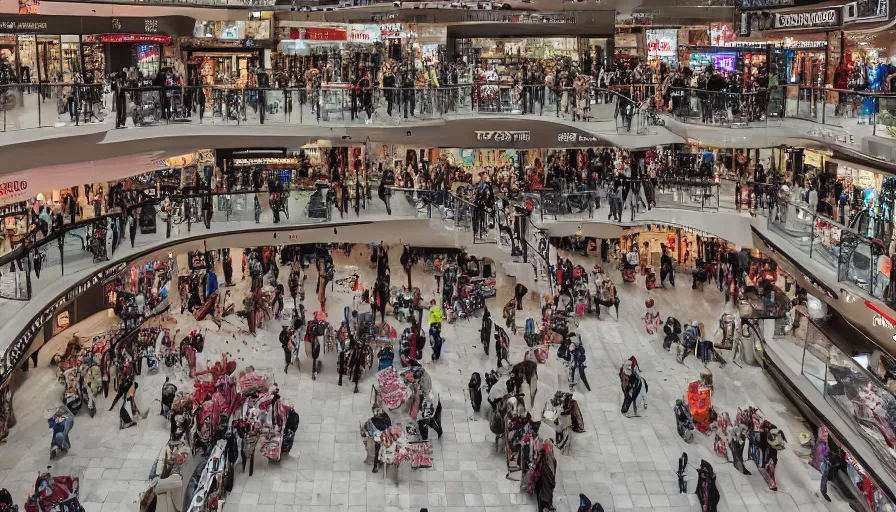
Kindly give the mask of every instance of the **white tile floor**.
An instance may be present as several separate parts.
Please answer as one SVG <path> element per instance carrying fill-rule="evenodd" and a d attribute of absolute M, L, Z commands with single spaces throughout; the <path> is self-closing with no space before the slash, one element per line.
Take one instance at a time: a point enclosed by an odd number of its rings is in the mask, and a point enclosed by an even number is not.
<path fill-rule="evenodd" d="M 280 323 L 270 321 L 255 339 L 236 334 L 236 326 L 225 323 L 222 332 L 206 321 L 200 327 L 210 327 L 204 357 L 214 360 L 227 350 L 243 364 L 272 369 L 286 399 L 294 401 L 302 421 L 292 453 L 275 465 L 258 455 L 254 477 L 240 471 L 225 511 L 408 511 L 426 507 L 431 511 L 534 511 L 534 502 L 506 477 L 503 457 L 493 451 L 493 439 L 483 415 L 470 420 L 463 392 L 471 372 L 492 369 L 494 361 L 485 357 L 478 343 L 478 319 L 445 326 L 446 354 L 439 362 L 424 361 L 443 403 L 444 436 L 435 443 L 435 466 L 427 471 L 402 468 L 397 481 L 369 471 L 358 435 L 358 424 L 369 415 L 369 390 L 375 376 L 371 371 L 363 376 L 359 395 L 336 385 L 335 354 L 325 355 L 323 373 L 313 382 L 307 371 L 282 374 L 282 354 L 276 337 Z M 603 505 L 606 510 L 696 510 L 696 474 L 689 475 L 689 495 L 678 494 L 674 468 L 683 450 L 695 464 L 704 457 L 717 468 L 722 510 L 848 510 L 836 493 L 833 505 L 820 500 L 817 491 L 819 475 L 799 459 L 806 452 L 793 441 L 780 456 L 778 493 L 770 492 L 759 475 L 742 476 L 712 452 L 712 438 L 700 436 L 693 445 L 686 445 L 675 432 L 671 406 L 703 367 L 691 356 L 683 367 L 662 349 L 658 337 L 645 334 L 642 319 L 646 294 L 642 282 L 622 285 L 619 278 L 621 297 L 620 320 L 583 318 L 578 328 L 587 345 L 590 392 L 577 391 L 588 432 L 575 435 L 569 455 L 559 455 L 555 505 L 559 511 L 576 510 L 580 491 Z M 85 508 L 91 511 L 136 510 L 139 493 L 145 489 L 150 467 L 167 439 L 166 425 L 158 414 L 160 388 L 167 370 L 140 377 L 140 405 L 151 412 L 136 428 L 119 431 L 115 413 L 106 412 L 111 399 L 100 399 L 98 416 L 78 415 L 72 435 L 73 450 L 52 464 L 54 473 L 81 476 Z M 59 389 L 49 368 L 34 369 L 14 398 L 20 422 L 0 449 L 0 482 L 21 504 L 37 471 L 48 465 L 49 440 L 44 415 L 58 403 Z M 758 368 L 740 368 L 730 363 L 725 369 L 714 368 L 716 388 L 713 401 L 717 409 L 733 413 L 737 407 L 755 404 L 794 441 L 805 428 L 775 386 Z M 712 288 L 694 292 L 680 275 L 679 288 L 654 292 L 659 313 L 713 324 L 724 305 L 720 294 Z M 637 356 L 650 387 L 649 407 L 640 418 L 623 418 L 619 411 L 621 396 L 616 375 L 619 364 L 632 354 Z M 566 381 L 560 364 L 554 358 L 539 368 L 539 396 L 546 397 Z M 338 279 L 357 266 L 367 284 L 372 280 L 367 247 L 358 247 L 349 259 L 337 255 Z M 515 281 L 501 275 L 498 296 L 489 301 L 489 308 L 498 315 Z M 328 294 L 331 317 L 350 301 L 351 293 L 338 289 Z M 101 331 L 110 320 L 99 316 L 75 327 L 83 334 Z M 414 282 L 432 296 L 434 281 L 415 269 Z M 524 343 L 520 335 L 512 340 L 511 361 L 521 361 Z M 180 330 L 194 328 L 194 319 L 175 314 Z M 528 297 L 519 325 L 538 307 Z M 181 389 L 191 387 L 180 370 L 171 373 Z M 309 292 L 306 307 L 317 309 L 313 294 Z"/>

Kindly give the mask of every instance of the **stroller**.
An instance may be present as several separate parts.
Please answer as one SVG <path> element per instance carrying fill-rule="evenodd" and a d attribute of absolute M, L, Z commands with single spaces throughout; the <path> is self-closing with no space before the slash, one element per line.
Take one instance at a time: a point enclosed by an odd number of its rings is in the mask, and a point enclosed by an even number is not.
<path fill-rule="evenodd" d="M 106 236 L 106 231 L 105 227 L 96 226 L 87 241 L 87 249 L 93 256 L 93 262 L 95 263 L 105 261 L 109 258 L 107 257 Z"/>
<path fill-rule="evenodd" d="M 430 393 L 428 397 L 424 398 L 418 413 L 418 429 L 422 440 L 428 440 L 429 427 L 435 430 L 439 438 L 441 438 L 443 431 L 441 424 L 441 420 L 442 408 L 439 397 Z"/>
<path fill-rule="evenodd" d="M 28 496 L 25 506 L 25 512 L 83 512 L 84 508 L 78 500 L 79 488 L 79 479 L 69 476 L 53 477 L 48 473 L 40 473 L 34 485 L 35 492 Z"/>
<path fill-rule="evenodd" d="M 573 429 L 573 414 L 575 413 L 569 405 L 571 402 L 571 395 L 562 391 L 557 391 L 553 397 L 546 403 L 542 415 L 543 421 L 555 431 L 555 444 L 562 453 L 569 445 L 571 437 L 570 434 Z"/>
<path fill-rule="evenodd" d="M 678 399 L 675 404 L 674 411 L 676 420 L 677 430 L 679 434 L 685 442 L 692 443 L 694 436 L 693 432 L 695 428 L 691 412 L 687 404 L 683 400 Z"/>
<path fill-rule="evenodd" d="M 699 325 L 696 321 L 691 324 L 685 325 L 684 330 L 684 335 L 677 348 L 676 357 L 677 361 L 682 364 L 688 353 L 696 349 L 696 348 L 700 342 L 700 334 Z"/>
<path fill-rule="evenodd" d="M 647 266 L 645 269 L 646 278 L 645 279 L 645 286 L 648 291 L 653 290 L 656 286 L 656 282 L 657 280 L 655 272 L 651 266 Z"/>
<path fill-rule="evenodd" d="M 468 386 L 469 393 L 472 407 L 474 412 L 480 412 L 482 401 L 482 378 L 478 372 L 474 372 L 471 376 Z"/>
<path fill-rule="evenodd" d="M 380 350 L 377 355 L 379 363 L 377 371 L 381 371 L 393 365 L 394 357 L 394 351 L 392 347 L 387 345 Z"/>
<path fill-rule="evenodd" d="M 158 356 L 155 352 L 155 349 L 152 345 L 143 356 L 146 358 L 147 371 L 150 375 L 154 374 L 158 372 L 160 368 L 160 362 Z"/>
<path fill-rule="evenodd" d="M 539 338 L 538 334 L 535 329 L 534 319 L 530 318 L 525 321 L 525 328 L 523 336 L 527 346 L 532 347 L 536 346 L 539 342 Z"/>
<path fill-rule="evenodd" d="M 60 450 L 68 452 L 71 447 L 69 436 L 74 424 L 74 414 L 64 407 L 59 407 L 48 420 L 48 426 L 53 432 L 51 439 L 51 458 L 55 458 Z"/>
<path fill-rule="evenodd" d="M 63 391 L 62 401 L 65 407 L 74 414 L 77 414 L 82 408 L 84 400 L 82 399 L 83 393 L 77 389 L 80 385 L 78 383 L 74 383 L 72 388 L 65 388 Z"/>
<path fill-rule="evenodd" d="M 576 512 L 604 512 L 603 507 L 598 503 L 592 503 L 588 497 L 583 494 L 579 494 L 580 504 Z"/>
<path fill-rule="evenodd" d="M 403 287 L 399 290 L 394 288 L 391 295 L 393 299 L 389 302 L 392 307 L 394 315 L 399 322 L 404 322 L 411 318 L 412 314 L 412 310 L 411 310 L 414 298 L 413 291 Z"/>
<path fill-rule="evenodd" d="M 670 316 L 668 317 L 663 329 L 665 336 L 663 342 L 663 348 L 669 352 L 673 343 L 680 343 L 680 337 L 682 333 L 682 327 L 680 322 L 676 319 Z"/>
<path fill-rule="evenodd" d="M 638 252 L 635 250 L 631 250 L 624 257 L 622 274 L 624 282 L 634 282 L 636 278 L 638 265 L 640 264 Z"/>
<path fill-rule="evenodd" d="M 170 418 L 172 407 L 177 391 L 177 386 L 170 382 L 166 376 L 166 380 L 162 387 L 160 414 L 166 418 Z"/>
<path fill-rule="evenodd" d="M 282 455 L 288 454 L 291 450 L 294 443 L 294 438 L 300 422 L 300 418 L 297 412 L 292 408 L 288 409 L 288 410 L 283 432 L 283 438 L 281 450 Z"/>
<path fill-rule="evenodd" d="M 18 506 L 13 503 L 12 497 L 9 491 L 4 488 L 0 488 L 0 512 L 18 512 Z"/>
<path fill-rule="evenodd" d="M 704 285 L 708 280 L 709 275 L 706 269 L 706 264 L 702 259 L 698 259 L 696 263 L 696 268 L 692 272 L 692 289 L 698 289 L 698 287 L 702 290 Z"/>

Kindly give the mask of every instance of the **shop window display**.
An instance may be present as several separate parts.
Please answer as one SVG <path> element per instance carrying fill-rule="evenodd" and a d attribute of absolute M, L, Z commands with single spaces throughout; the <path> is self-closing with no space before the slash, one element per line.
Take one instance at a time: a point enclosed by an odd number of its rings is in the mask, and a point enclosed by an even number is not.
<path fill-rule="evenodd" d="M 824 390 L 825 398 L 844 414 L 852 419 L 850 423 L 857 432 L 868 440 L 873 446 L 884 454 L 879 458 L 892 468 L 896 450 L 896 398 L 891 391 L 856 360 L 843 352 L 837 347 L 832 345 L 828 354 L 827 369 Z M 809 329 L 819 329 L 813 325 Z"/>
<path fill-rule="evenodd" d="M 136 66 L 141 76 L 146 77 L 155 77 L 160 70 L 161 64 L 161 53 L 159 44 L 142 44 L 134 46 Z"/>

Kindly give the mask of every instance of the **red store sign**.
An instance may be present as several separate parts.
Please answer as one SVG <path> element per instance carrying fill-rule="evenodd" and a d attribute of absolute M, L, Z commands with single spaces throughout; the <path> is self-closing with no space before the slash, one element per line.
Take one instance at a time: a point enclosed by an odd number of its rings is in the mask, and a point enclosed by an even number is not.
<path fill-rule="evenodd" d="M 295 39 L 321 41 L 346 41 L 348 36 L 346 29 L 332 28 L 303 28 L 296 31 L 295 29 L 291 35 L 299 35 L 292 38 Z"/>
<path fill-rule="evenodd" d="M 171 44 L 171 37 L 166 35 L 134 34 L 103 34 L 99 35 L 89 36 L 84 38 L 85 42 L 102 43 L 148 43 Z"/>

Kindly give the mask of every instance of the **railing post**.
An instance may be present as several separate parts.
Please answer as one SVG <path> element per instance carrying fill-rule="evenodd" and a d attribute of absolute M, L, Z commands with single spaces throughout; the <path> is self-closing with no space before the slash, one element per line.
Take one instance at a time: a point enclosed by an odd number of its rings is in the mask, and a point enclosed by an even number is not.
<path fill-rule="evenodd" d="M 73 84 L 73 91 L 74 99 L 73 103 L 70 108 L 75 108 L 75 113 L 69 112 L 70 116 L 74 115 L 76 126 L 79 126 L 80 120 L 80 111 L 81 113 L 80 104 L 80 88 L 77 84 Z"/>
<path fill-rule="evenodd" d="M 875 97 L 873 99 L 873 106 L 871 115 L 872 127 L 872 131 L 873 135 L 876 135 L 876 125 L 877 127 L 876 117 L 879 107 L 879 98 Z"/>
<path fill-rule="evenodd" d="M 810 233 L 810 241 L 809 254 L 811 260 L 813 251 L 814 250 L 815 232 L 814 226 L 815 226 L 818 220 L 818 216 L 812 211 L 813 220 Z"/>
<path fill-rule="evenodd" d="M 823 97 L 822 107 L 821 105 L 822 112 L 821 121 L 823 125 L 826 124 L 826 106 L 828 102 L 828 91 L 824 88 L 822 94 L 824 98 Z"/>
<path fill-rule="evenodd" d="M 57 238 L 57 242 L 60 254 L 60 260 L 61 274 L 64 275 L 64 249 L 63 251 L 64 243 L 64 234 Z"/>

